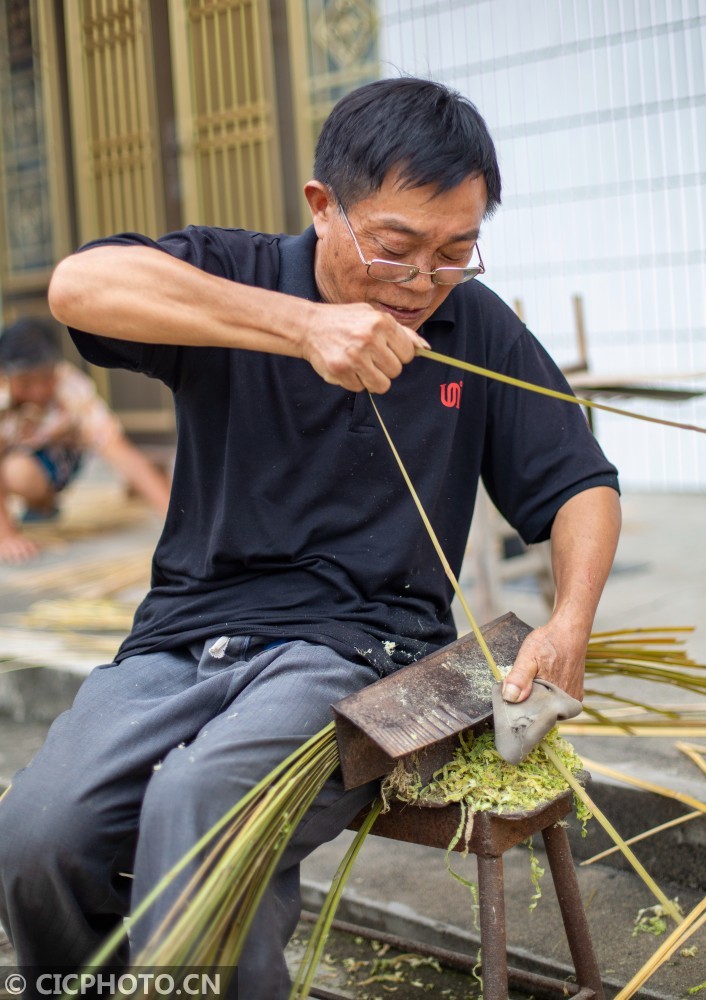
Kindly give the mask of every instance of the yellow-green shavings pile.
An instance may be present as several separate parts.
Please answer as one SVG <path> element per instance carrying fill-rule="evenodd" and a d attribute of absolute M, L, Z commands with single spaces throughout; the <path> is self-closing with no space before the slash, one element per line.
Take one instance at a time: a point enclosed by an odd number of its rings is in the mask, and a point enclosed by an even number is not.
<path fill-rule="evenodd" d="M 408 803 L 430 804 L 462 803 L 470 814 L 491 810 L 498 813 L 528 812 L 553 800 L 566 791 L 569 786 L 548 759 L 541 746 L 537 747 L 518 765 L 508 764 L 497 752 L 492 731 L 470 740 L 459 737 L 460 744 L 451 760 L 435 773 L 427 785 L 422 784 L 418 771 L 409 770 L 401 760 L 383 784 L 382 793 L 384 804 L 395 798 Z M 573 774 L 582 772 L 582 762 L 571 745 L 554 729 L 544 739 Z M 576 800 L 576 816 L 584 823 L 590 816 L 584 804 Z"/>
<path fill-rule="evenodd" d="M 466 739 L 459 733 L 459 745 L 450 761 L 434 773 L 430 782 L 424 786 L 413 757 L 400 761 L 382 785 L 381 792 L 384 812 L 393 798 L 409 804 L 436 805 L 459 803 L 461 822 L 447 849 L 445 865 L 452 877 L 470 890 L 476 909 L 478 902 L 477 886 L 454 870 L 451 857 L 459 842 L 463 842 L 462 857 L 469 851 L 475 813 L 492 810 L 497 813 L 529 812 L 552 801 L 570 788 L 539 745 L 518 765 L 509 764 L 497 752 L 492 731 L 478 737 Z M 582 761 L 569 742 L 559 736 L 557 729 L 553 729 L 544 739 L 570 773 L 577 775 L 583 771 Z M 534 910 L 541 896 L 540 882 L 543 870 L 534 853 L 530 837 L 530 876 L 534 891 L 530 903 L 530 910 Z M 574 794 L 575 811 L 585 834 L 587 821 L 591 815 L 585 804 Z"/>

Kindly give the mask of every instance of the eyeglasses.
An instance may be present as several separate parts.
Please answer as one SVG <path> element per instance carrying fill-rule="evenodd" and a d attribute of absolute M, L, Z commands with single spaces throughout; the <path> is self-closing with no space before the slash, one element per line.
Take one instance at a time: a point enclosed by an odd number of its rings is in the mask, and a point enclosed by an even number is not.
<path fill-rule="evenodd" d="M 434 284 L 441 285 L 456 285 L 468 281 L 485 272 L 485 267 L 477 244 L 473 247 L 477 253 L 479 262 L 477 266 L 457 267 L 439 267 L 430 272 L 426 272 L 414 265 L 394 262 L 381 259 L 366 260 L 364 256 L 342 205 L 339 200 L 339 207 L 344 220 L 353 240 L 362 263 L 366 266 L 368 275 L 376 280 L 391 283 L 408 283 L 421 274 L 429 276 Z"/>

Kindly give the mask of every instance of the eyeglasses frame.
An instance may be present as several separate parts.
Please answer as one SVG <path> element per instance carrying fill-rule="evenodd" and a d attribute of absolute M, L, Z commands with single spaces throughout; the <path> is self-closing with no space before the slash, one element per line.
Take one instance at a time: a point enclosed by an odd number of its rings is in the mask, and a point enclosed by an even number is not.
<path fill-rule="evenodd" d="M 478 255 L 479 267 L 446 267 L 436 268 L 429 272 L 424 271 L 415 265 L 375 258 L 369 261 L 366 260 L 346 213 L 342 203 L 338 200 L 338 206 L 352 238 L 361 261 L 366 267 L 367 272 L 372 279 L 387 283 L 399 284 L 411 282 L 420 274 L 430 277 L 434 284 L 452 286 L 464 283 L 486 272 L 485 266 L 483 262 L 478 244 L 474 243 L 474 248 Z M 407 269 L 409 276 L 398 280 L 382 278 L 370 273 L 370 267 L 375 264 L 384 264 Z M 465 272 L 471 270 L 475 273 L 465 275 L 459 282 L 448 282 L 438 281 L 437 274 L 444 271 Z"/>

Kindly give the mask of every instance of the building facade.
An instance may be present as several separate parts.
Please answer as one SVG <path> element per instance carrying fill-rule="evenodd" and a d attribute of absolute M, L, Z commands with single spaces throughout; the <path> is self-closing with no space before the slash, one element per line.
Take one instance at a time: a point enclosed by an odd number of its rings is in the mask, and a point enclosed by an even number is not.
<path fill-rule="evenodd" d="M 131 228 L 156 234 L 193 222 L 295 231 L 307 223 L 301 187 L 309 175 L 313 145 L 320 123 L 339 95 L 367 80 L 406 72 L 443 80 L 470 97 L 485 116 L 498 147 L 504 184 L 503 206 L 481 234 L 487 283 L 520 311 L 533 331 L 567 369 L 584 353 L 593 372 L 615 376 L 683 374 L 678 385 L 701 385 L 687 377 L 706 370 L 706 8 L 700 0 L 0 0 L 0 287 L 5 320 L 27 310 L 44 311 L 47 280 L 55 260 L 92 236 Z M 665 489 L 706 489 L 706 450 L 701 437 L 599 413 L 596 432 L 629 486 Z M 97 373 L 102 389 L 135 430 L 155 431 L 171 422 L 170 403 L 160 388 L 123 373 Z M 685 422 L 706 424 L 705 397 L 679 403 L 627 398 L 617 404 Z"/>
<path fill-rule="evenodd" d="M 53 264 L 86 240 L 109 233 L 133 230 L 156 236 L 188 224 L 216 224 L 274 231 L 299 230 L 305 223 L 302 186 L 308 175 L 317 128 L 339 96 L 360 83 L 377 78 L 377 20 L 369 0 L 36 0 L 0 0 L 0 284 L 4 322 L 26 313 L 46 314 L 46 291 Z M 128 373 L 93 370 L 101 389 L 134 434 L 168 432 L 173 420 L 168 394 L 159 385 Z"/>

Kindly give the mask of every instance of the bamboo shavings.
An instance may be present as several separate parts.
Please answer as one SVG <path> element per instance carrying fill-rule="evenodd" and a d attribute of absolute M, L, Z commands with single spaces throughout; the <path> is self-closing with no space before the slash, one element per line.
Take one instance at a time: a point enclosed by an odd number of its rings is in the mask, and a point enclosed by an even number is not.
<path fill-rule="evenodd" d="M 409 773 L 400 761 L 383 783 L 382 794 L 387 809 L 391 797 L 409 803 L 433 804 L 463 802 L 471 813 L 490 811 L 501 813 L 528 812 L 550 802 L 568 789 L 568 784 L 550 763 L 543 745 L 537 747 L 518 765 L 511 765 L 499 755 L 495 747 L 493 734 L 488 732 L 468 742 L 462 737 L 451 761 L 438 770 L 427 785 L 422 785 L 419 774 Z M 579 775 L 583 769 L 582 762 L 569 743 L 554 730 L 544 740 L 558 754 L 572 773 Z M 581 820 L 588 815 L 581 803 L 577 801 L 577 814 Z"/>

